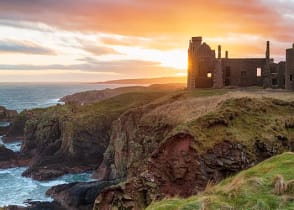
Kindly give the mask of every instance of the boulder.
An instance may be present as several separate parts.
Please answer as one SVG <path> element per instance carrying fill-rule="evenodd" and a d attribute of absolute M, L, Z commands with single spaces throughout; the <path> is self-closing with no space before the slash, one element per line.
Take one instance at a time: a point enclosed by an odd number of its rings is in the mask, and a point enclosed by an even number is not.
<path fill-rule="evenodd" d="M 54 200 L 60 203 L 65 209 L 70 210 L 91 210 L 93 207 L 94 202 L 99 193 L 105 188 L 118 183 L 118 182 L 122 180 L 116 180 L 112 181 L 107 181 L 101 182 L 97 181 L 86 183 L 72 183 L 68 184 L 60 185 L 53 187 L 47 191 L 47 195 L 49 195 L 54 198 Z"/>

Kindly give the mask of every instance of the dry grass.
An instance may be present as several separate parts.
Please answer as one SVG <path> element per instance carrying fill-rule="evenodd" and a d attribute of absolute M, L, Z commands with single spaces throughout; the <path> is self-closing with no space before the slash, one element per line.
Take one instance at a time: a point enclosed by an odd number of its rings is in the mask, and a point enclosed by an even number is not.
<path fill-rule="evenodd" d="M 282 175 L 277 175 L 274 179 L 273 183 L 274 189 L 274 193 L 278 195 L 281 195 L 285 193 L 287 188 L 287 186 Z"/>
<path fill-rule="evenodd" d="M 294 180 L 285 181 L 283 176 L 281 175 L 276 175 L 272 184 L 274 187 L 274 193 L 278 195 L 283 195 L 287 194 L 294 195 Z"/>
<path fill-rule="evenodd" d="M 218 191 L 222 191 L 222 192 L 227 194 L 229 193 L 233 193 L 240 190 L 240 188 L 244 185 L 245 181 L 244 176 L 240 176 L 236 177 L 236 178 L 231 181 L 233 182 L 228 183 L 226 186 L 219 189 L 216 189 L 216 193 Z"/>
<path fill-rule="evenodd" d="M 168 103 L 164 103 L 162 97 L 158 103 L 161 103 L 161 105 L 152 110 L 144 116 L 144 120 L 149 121 L 147 122 L 154 120 L 154 115 L 158 119 L 162 119 L 163 121 L 168 122 L 173 125 L 188 122 L 197 119 L 202 116 L 208 113 L 214 111 L 218 107 L 225 101 L 229 99 L 246 97 L 253 98 L 271 98 L 283 100 L 288 101 L 294 101 L 294 94 L 291 92 L 286 92 L 276 91 L 276 92 L 264 90 L 260 90 L 258 91 L 231 91 L 223 95 L 219 95 L 202 97 L 189 97 L 181 96 L 178 100 L 168 101 Z"/>

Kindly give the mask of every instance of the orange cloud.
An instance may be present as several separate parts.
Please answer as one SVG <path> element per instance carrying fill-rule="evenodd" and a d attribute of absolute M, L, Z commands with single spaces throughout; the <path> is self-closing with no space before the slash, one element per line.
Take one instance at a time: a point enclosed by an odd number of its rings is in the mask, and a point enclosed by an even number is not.
<path fill-rule="evenodd" d="M 265 1 L 251 0 L 244 1 L 226 0 L 215 1 L 211 0 L 184 0 L 180 1 L 176 0 L 165 0 L 161 1 L 155 0 L 142 1 L 132 0 L 128 1 L 122 0 L 102 0 L 98 1 L 82 0 L 73 1 L 67 0 L 60 1 L 54 0 L 32 1 L 34 0 L 11 0 L 0 2 L 0 10 L 1 16 L 7 18 L 13 18 L 20 17 L 24 19 L 39 21 L 47 23 L 71 30 L 98 31 L 119 34 L 144 36 L 161 35 L 180 35 L 189 36 L 195 34 L 201 34 L 207 36 L 225 36 L 228 32 L 241 33 L 253 33 L 265 36 L 284 38 L 290 38 L 289 35 L 285 35 L 285 30 L 294 30 L 289 23 L 281 24 L 284 20 L 273 5 L 266 5 Z"/>

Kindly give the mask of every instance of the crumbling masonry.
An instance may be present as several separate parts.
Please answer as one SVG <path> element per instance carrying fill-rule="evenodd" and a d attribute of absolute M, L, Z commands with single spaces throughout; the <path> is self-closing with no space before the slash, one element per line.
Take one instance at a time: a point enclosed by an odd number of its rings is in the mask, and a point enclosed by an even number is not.
<path fill-rule="evenodd" d="M 202 37 L 192 37 L 189 43 L 188 56 L 188 79 L 187 83 L 188 89 L 203 88 L 221 88 L 225 86 L 238 86 L 242 87 L 251 86 L 261 86 L 265 88 L 284 88 L 288 90 L 294 90 L 294 43 L 291 49 L 286 49 L 286 61 L 275 63 L 273 59 L 270 58 L 270 42 L 267 40 L 265 58 L 229 58 L 228 51 L 224 52 L 226 57 L 222 58 L 221 46 L 218 46 L 217 58 L 215 51 L 211 49 L 209 45 L 202 41 Z"/>

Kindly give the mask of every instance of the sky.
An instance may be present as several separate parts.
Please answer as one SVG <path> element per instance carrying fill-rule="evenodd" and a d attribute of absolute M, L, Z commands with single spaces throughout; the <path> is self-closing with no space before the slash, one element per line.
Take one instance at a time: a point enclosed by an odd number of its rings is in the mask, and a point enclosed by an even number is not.
<path fill-rule="evenodd" d="M 93 82 L 117 79 L 175 76 L 185 76 L 187 69 L 187 51 L 189 39 L 193 36 L 202 36 L 204 41 L 210 45 L 213 49 L 217 49 L 218 44 L 222 45 L 223 52 L 228 49 L 230 57 L 264 57 L 266 40 L 271 40 L 271 56 L 277 61 L 285 60 L 285 49 L 291 47 L 294 40 L 294 0 L 248 0 L 244 1 L 228 0 L 104 0 L 0 0 L 0 82 Z"/>

